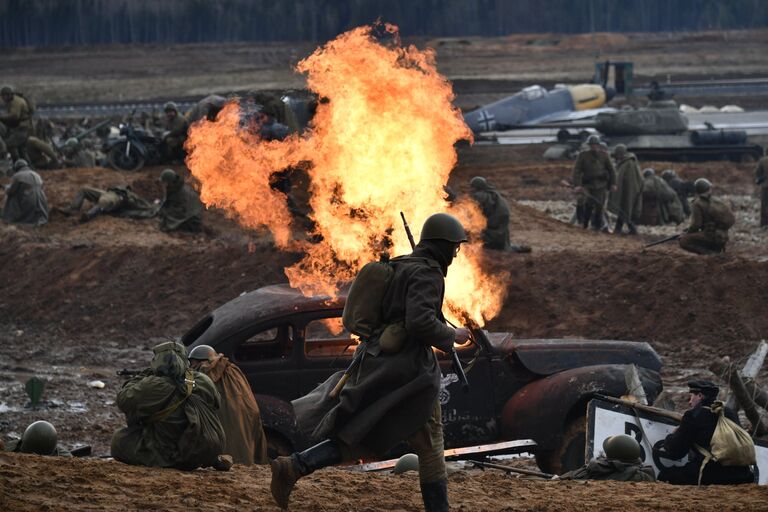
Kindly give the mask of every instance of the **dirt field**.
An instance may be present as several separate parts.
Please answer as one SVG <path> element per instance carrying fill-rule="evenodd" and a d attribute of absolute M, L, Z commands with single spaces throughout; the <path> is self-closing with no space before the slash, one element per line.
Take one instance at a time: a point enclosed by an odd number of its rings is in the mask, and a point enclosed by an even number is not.
<path fill-rule="evenodd" d="M 37 418 L 54 422 L 65 447 L 90 443 L 96 455 L 108 455 L 110 434 L 124 421 L 113 402 L 121 381 L 114 370 L 145 366 L 154 343 L 179 336 L 207 311 L 247 290 L 286 280 L 282 269 L 301 255 L 279 253 L 266 233 L 246 231 L 218 210 L 205 212 L 203 234 L 162 234 L 153 220 L 137 221 L 102 216 L 84 225 L 54 209 L 49 224 L 37 229 L 0 225 L 0 435 L 8 440 Z M 672 166 L 685 178 L 708 177 L 734 207 L 738 218 L 727 254 L 702 258 L 684 253 L 672 244 L 643 251 L 642 243 L 676 232 L 677 227 L 643 228 L 639 237 L 598 234 L 567 224 L 573 207 L 569 190 L 557 184 L 570 174 L 570 163 L 543 163 L 541 146 L 526 147 L 476 147 L 463 149 L 449 185 L 466 194 L 471 176 L 484 175 L 512 201 L 512 240 L 533 246 L 530 255 L 494 254 L 486 259 L 488 269 L 509 271 L 513 277 L 503 311 L 487 328 L 522 337 L 572 337 L 649 341 L 664 359 L 664 385 L 681 405 L 686 379 L 697 376 L 717 379 L 706 368 L 714 357 L 744 358 L 768 332 L 765 304 L 768 300 L 768 232 L 757 228 L 751 164 L 714 163 L 691 165 L 649 164 L 659 170 Z M 311 48 L 229 46 L 203 47 L 36 51 L 15 51 L 0 63 L 0 71 L 39 94 L 39 101 L 92 100 L 105 101 L 124 90 L 122 99 L 204 94 L 214 89 L 298 85 L 284 67 L 307 53 Z M 0 453 L 0 510 L 271 509 L 266 469 L 236 467 L 233 473 L 154 471 L 98 460 L 56 460 Z M 681 510 L 763 510 L 767 492 L 760 487 L 681 489 L 664 485 L 546 482 L 511 479 L 499 473 L 460 470 L 451 477 L 451 501 L 456 510 L 676 509 Z M 502 76 L 508 83 L 589 79 L 594 55 L 591 38 L 532 37 L 435 41 L 441 70 L 464 81 L 466 103 L 495 96 L 472 80 Z M 602 57 L 631 58 L 650 78 L 674 72 L 698 79 L 726 74 L 750 76 L 767 69 L 764 48 L 768 32 L 597 37 Z M 416 478 L 385 475 L 361 475 L 329 469 L 301 483 L 295 502 L 300 510 L 417 510 L 421 506 Z M 132 174 L 102 169 L 82 169 L 42 172 L 50 205 L 63 208 L 82 185 L 130 184 L 145 197 L 159 198 L 158 167 Z M 35 374 L 47 380 L 43 406 L 29 409 L 22 383 Z M 732 59 L 733 44 L 742 50 L 739 62 Z M 122 64 L 106 71 L 105 60 Z M 86 85 L 76 77 L 93 76 Z M 530 44 L 530 39 L 559 42 Z"/>

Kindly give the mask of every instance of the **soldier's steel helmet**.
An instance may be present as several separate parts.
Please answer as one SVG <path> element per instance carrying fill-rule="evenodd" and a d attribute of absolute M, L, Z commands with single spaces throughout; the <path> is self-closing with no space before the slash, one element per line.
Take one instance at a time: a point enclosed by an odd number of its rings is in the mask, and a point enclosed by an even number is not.
<path fill-rule="evenodd" d="M 614 147 L 613 151 L 613 155 L 622 155 L 626 153 L 627 151 L 627 146 L 624 144 L 618 144 Z"/>
<path fill-rule="evenodd" d="M 698 178 L 694 183 L 695 193 L 700 195 L 708 193 L 711 191 L 712 183 L 705 178 Z"/>
<path fill-rule="evenodd" d="M 420 241 L 427 240 L 444 240 L 455 243 L 467 242 L 466 232 L 460 222 L 454 216 L 444 213 L 437 213 L 430 216 L 425 222 L 421 231 Z"/>
<path fill-rule="evenodd" d="M 175 102 L 171 101 L 165 103 L 163 109 L 165 112 L 170 111 L 174 111 L 178 113 L 178 108 Z"/>
<path fill-rule="evenodd" d="M 655 170 L 651 168 L 647 168 L 643 170 L 643 177 L 655 176 Z"/>
<path fill-rule="evenodd" d="M 677 177 L 676 171 L 672 169 L 667 169 L 662 172 L 661 177 L 666 180 L 669 180 L 674 178 Z"/>
<path fill-rule="evenodd" d="M 79 143 L 78 139 L 74 137 L 70 137 L 72 138 L 67 139 L 64 145 L 64 147 L 69 149 L 73 149 L 78 147 Z"/>
<path fill-rule="evenodd" d="M 27 161 L 23 159 L 19 159 L 14 162 L 13 169 L 14 171 L 18 171 L 24 168 L 29 167 L 29 165 Z"/>
<path fill-rule="evenodd" d="M 176 180 L 178 176 L 174 170 L 170 169 L 164 169 L 161 173 L 159 179 L 163 182 L 171 183 Z"/>
<path fill-rule="evenodd" d="M 9 85 L 3 85 L 0 89 L 0 94 L 3 95 L 10 94 L 14 94 L 14 90 L 13 86 Z"/>
<path fill-rule="evenodd" d="M 419 467 L 419 460 L 417 455 L 412 453 L 408 453 L 400 457 L 397 461 L 393 470 L 393 474 L 402 474 L 408 471 L 418 471 Z"/>
<path fill-rule="evenodd" d="M 627 435 L 622 434 L 611 436 L 605 439 L 603 443 L 603 450 L 607 458 L 614 459 L 629 463 L 636 462 L 640 459 L 641 451 L 639 444 L 635 439 Z"/>
<path fill-rule="evenodd" d="M 474 176 L 470 181 L 470 186 L 475 189 L 485 189 L 487 186 L 487 181 L 484 177 L 478 176 Z"/>
<path fill-rule="evenodd" d="M 20 451 L 24 453 L 32 453 L 42 455 L 50 455 L 55 451 L 57 443 L 57 433 L 53 425 L 46 421 L 41 420 L 33 423 L 27 427 L 22 436 Z"/>
<path fill-rule="evenodd" d="M 593 134 L 588 137 L 587 141 L 586 141 L 588 145 L 598 145 L 600 144 L 600 140 L 598 136 Z"/>
<path fill-rule="evenodd" d="M 211 346 L 207 345 L 200 345 L 196 347 L 189 353 L 188 358 L 190 360 L 195 360 L 210 361 L 212 357 L 216 356 L 216 351 Z"/>

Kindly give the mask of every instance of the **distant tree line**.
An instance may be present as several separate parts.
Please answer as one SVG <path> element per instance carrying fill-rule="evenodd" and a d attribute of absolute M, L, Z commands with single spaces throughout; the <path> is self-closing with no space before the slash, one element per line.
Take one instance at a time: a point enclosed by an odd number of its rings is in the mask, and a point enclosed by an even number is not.
<path fill-rule="evenodd" d="M 254 41 L 323 41 L 353 27 L 372 22 L 378 18 L 399 25 L 404 36 L 496 36 L 514 33 L 552 32 L 564 33 L 605 32 L 687 31 L 768 27 L 768 0 L 0 0 L 0 47 L 128 43 L 188 43 Z"/>

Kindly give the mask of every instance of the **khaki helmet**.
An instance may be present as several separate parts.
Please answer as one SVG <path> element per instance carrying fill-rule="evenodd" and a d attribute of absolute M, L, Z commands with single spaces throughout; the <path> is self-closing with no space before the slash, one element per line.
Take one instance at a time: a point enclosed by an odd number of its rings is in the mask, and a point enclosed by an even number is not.
<path fill-rule="evenodd" d="M 13 86 L 9 85 L 3 85 L 0 89 L 0 95 L 13 94 L 15 93 Z"/>
<path fill-rule="evenodd" d="M 23 159 L 19 159 L 14 162 L 13 169 L 14 171 L 18 171 L 22 169 L 30 167 L 27 161 Z"/>
<path fill-rule="evenodd" d="M 643 170 L 643 177 L 646 177 L 655 176 L 655 170 L 652 168 L 647 168 Z"/>
<path fill-rule="evenodd" d="M 599 145 L 601 141 L 600 142 L 599 136 L 593 134 L 588 137 L 586 141 L 587 145 Z"/>
<path fill-rule="evenodd" d="M 603 450 L 607 458 L 619 460 L 623 462 L 632 463 L 636 462 L 640 459 L 641 453 L 641 448 L 637 441 L 633 438 L 623 434 L 611 436 L 605 439 L 603 443 Z"/>
<path fill-rule="evenodd" d="M 163 108 L 164 112 L 173 111 L 177 112 L 178 114 L 178 108 L 176 103 L 172 101 L 170 101 L 165 103 Z"/>
<path fill-rule="evenodd" d="M 624 144 L 618 144 L 614 147 L 613 151 L 613 155 L 617 156 L 621 156 L 627 153 L 627 146 Z"/>
<path fill-rule="evenodd" d="M 70 149 L 74 149 L 78 147 L 79 146 L 79 142 L 77 138 L 74 137 L 68 138 L 64 144 L 64 148 Z"/>
<path fill-rule="evenodd" d="M 465 231 L 458 219 L 451 215 L 444 213 L 437 213 L 430 216 L 424 223 L 421 232 L 420 241 L 429 240 L 445 240 L 454 243 L 458 243 L 467 242 L 467 236 Z"/>
<path fill-rule="evenodd" d="M 159 180 L 163 182 L 170 183 L 174 182 L 178 177 L 175 171 L 171 169 L 164 169 L 160 175 Z"/>
<path fill-rule="evenodd" d="M 198 345 L 189 352 L 188 359 L 190 360 L 194 360 L 209 361 L 216 355 L 216 351 L 211 346 L 207 345 Z"/>
<path fill-rule="evenodd" d="M 709 193 L 712 187 L 712 183 L 705 178 L 698 178 L 694 183 L 695 194 L 702 195 Z"/>
<path fill-rule="evenodd" d="M 478 176 L 474 177 L 470 180 L 470 185 L 472 188 L 482 190 L 487 188 L 487 181 L 484 177 Z"/>
<path fill-rule="evenodd" d="M 33 423 L 28 426 L 22 435 L 20 451 L 24 453 L 32 453 L 42 455 L 50 455 L 56 450 L 57 442 L 57 433 L 53 425 L 46 421 L 41 420 Z"/>
<path fill-rule="evenodd" d="M 676 171 L 672 169 L 667 169 L 662 172 L 661 177 L 664 179 L 668 181 L 677 177 Z"/>
<path fill-rule="evenodd" d="M 408 471 L 418 471 L 419 467 L 419 460 L 417 455 L 412 453 L 408 453 L 400 457 L 397 461 L 394 467 L 393 472 L 395 474 L 402 474 Z"/>

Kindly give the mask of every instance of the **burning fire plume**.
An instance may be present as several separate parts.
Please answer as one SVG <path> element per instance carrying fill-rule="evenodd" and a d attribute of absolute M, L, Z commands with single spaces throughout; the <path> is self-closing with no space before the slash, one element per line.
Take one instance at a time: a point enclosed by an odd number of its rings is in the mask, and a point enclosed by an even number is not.
<path fill-rule="evenodd" d="M 436 71 L 434 51 L 400 46 L 396 26 L 383 26 L 387 42 L 380 42 L 373 34 L 374 27 L 360 27 L 341 35 L 298 63 L 298 71 L 306 74 L 308 87 L 322 98 L 309 129 L 301 135 L 294 134 L 282 141 L 267 141 L 241 124 L 241 107 L 235 102 L 226 105 L 214 122 L 203 121 L 193 126 L 187 143 L 189 168 L 200 183 L 201 198 L 206 204 L 224 208 L 248 228 L 269 228 L 279 249 L 304 251 L 305 257 L 295 265 L 285 269 L 291 285 L 307 294 L 322 293 L 334 295 L 340 282 L 350 280 L 364 264 L 377 259 L 388 241 L 390 255 L 409 254 L 410 247 L 398 214 L 403 210 L 417 240 L 422 222 L 431 214 L 445 210 L 457 216 L 470 232 L 477 233 L 485 226 L 483 217 L 474 203 L 467 201 L 451 206 L 446 202 L 443 188 L 456 161 L 454 142 L 472 137 L 458 110 L 452 106 L 452 86 Z M 480 264 L 481 246 L 465 246 L 449 270 L 446 286 L 446 314 L 453 319 L 470 319 L 481 325 L 500 311 L 506 286 L 482 271 Z M 319 244 L 294 239 L 285 194 L 270 187 L 270 177 L 276 172 L 308 161 L 311 215 Z"/>

